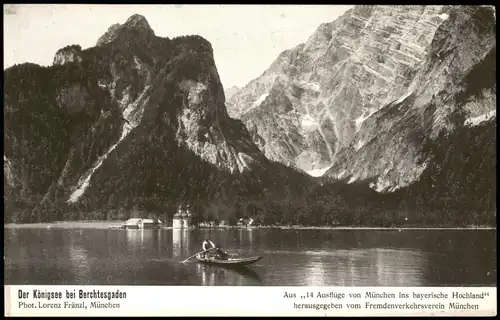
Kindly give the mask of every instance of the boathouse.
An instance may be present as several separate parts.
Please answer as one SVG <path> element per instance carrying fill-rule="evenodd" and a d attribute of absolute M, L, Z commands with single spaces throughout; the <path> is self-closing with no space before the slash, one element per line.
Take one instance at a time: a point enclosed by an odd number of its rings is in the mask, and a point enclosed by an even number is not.
<path fill-rule="evenodd" d="M 159 219 L 152 219 L 136 218 L 132 218 L 128 220 L 122 225 L 123 228 L 128 229 L 149 229 L 161 227 L 162 223 Z"/>

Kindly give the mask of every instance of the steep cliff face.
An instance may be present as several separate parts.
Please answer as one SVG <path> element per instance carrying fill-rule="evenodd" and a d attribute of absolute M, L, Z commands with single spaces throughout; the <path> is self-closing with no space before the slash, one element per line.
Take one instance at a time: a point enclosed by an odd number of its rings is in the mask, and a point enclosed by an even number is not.
<path fill-rule="evenodd" d="M 241 119 L 247 126 L 254 140 L 269 158 L 307 171 L 312 175 L 323 175 L 352 182 L 357 181 L 372 181 L 372 187 L 379 191 L 395 190 L 408 185 L 421 175 L 427 162 L 417 164 L 425 137 L 435 138 L 442 129 L 452 127 L 446 119 L 458 108 L 464 108 L 474 117 L 493 110 L 496 103 L 496 86 L 477 84 L 473 91 L 481 93 L 472 95 L 468 87 L 474 86 L 474 81 L 470 81 L 475 68 L 496 69 L 496 64 L 491 62 L 490 54 L 496 47 L 494 9 L 489 7 L 443 6 L 357 6 L 333 22 L 321 25 L 308 41 L 282 53 L 262 76 L 252 81 L 227 102 L 230 115 Z"/>
<path fill-rule="evenodd" d="M 44 207 L 57 203 L 86 211 L 101 209 L 105 206 L 115 208 L 138 206 L 158 210 L 162 203 L 227 198 L 231 195 L 243 195 L 251 189 L 258 195 L 262 184 L 286 184 L 279 175 L 289 171 L 283 166 L 269 162 L 251 139 L 246 129 L 239 120 L 229 118 L 225 106 L 225 98 L 216 68 L 210 43 L 197 35 L 172 39 L 156 37 L 144 17 L 135 14 L 122 25 L 112 26 L 95 47 L 78 52 L 78 59 L 70 58 L 67 49 L 60 50 L 56 56 L 54 66 L 46 68 L 31 64 L 18 65 L 5 71 L 5 105 L 4 168 L 9 169 L 10 175 L 4 178 L 4 187 L 18 180 L 23 194 L 34 196 L 39 206 L 31 220 L 44 220 Z"/>
<path fill-rule="evenodd" d="M 423 159 L 422 146 L 428 140 L 436 140 L 442 130 L 451 132 L 461 127 L 481 115 L 494 113 L 496 106 L 496 58 L 495 19 L 491 9 L 478 7 L 460 7 L 449 12 L 448 19 L 444 21 L 438 29 L 430 46 L 428 56 L 405 95 L 394 102 L 385 105 L 365 121 L 349 146 L 340 151 L 327 175 L 338 178 L 345 178 L 351 182 L 357 180 L 373 180 L 371 186 L 378 191 L 393 191 L 417 181 L 430 162 Z M 456 120 L 455 114 L 462 114 L 471 119 Z"/>

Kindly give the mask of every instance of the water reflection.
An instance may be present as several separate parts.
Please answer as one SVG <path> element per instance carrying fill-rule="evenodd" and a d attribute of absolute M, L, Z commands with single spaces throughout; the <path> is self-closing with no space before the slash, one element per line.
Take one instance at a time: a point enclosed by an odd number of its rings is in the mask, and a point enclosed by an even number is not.
<path fill-rule="evenodd" d="M 71 243 L 69 250 L 69 258 L 71 262 L 71 271 L 75 276 L 77 281 L 85 285 L 87 281 L 91 279 L 89 276 L 91 271 L 89 264 L 89 259 L 86 251 L 82 246 Z"/>
<path fill-rule="evenodd" d="M 127 246 L 131 252 L 137 253 L 146 250 L 151 251 L 154 249 L 155 252 L 159 252 L 161 248 L 160 249 L 161 237 L 161 230 L 153 229 L 125 229 L 126 234 Z"/>
<path fill-rule="evenodd" d="M 201 279 L 201 284 L 204 286 L 214 286 L 215 284 L 215 273 L 208 270 L 208 266 L 197 263 L 196 268 L 197 272 Z"/>
<path fill-rule="evenodd" d="M 172 229 L 172 257 L 178 259 L 183 259 L 187 258 L 190 254 L 191 250 L 190 246 L 191 244 L 190 237 L 191 239 L 191 233 L 189 230 L 177 229 Z"/>
<path fill-rule="evenodd" d="M 314 286 L 320 286 L 324 284 L 325 282 L 325 272 L 323 264 L 323 262 L 317 259 L 312 259 L 308 265 L 307 266 L 308 272 L 305 280 L 309 285 Z"/>
<path fill-rule="evenodd" d="M 201 281 L 201 285 L 205 286 L 228 285 L 232 286 L 239 285 L 257 285 L 261 284 L 262 280 L 258 273 L 251 269 L 246 267 L 238 268 L 226 268 L 197 263 L 196 268 L 197 273 Z"/>
<path fill-rule="evenodd" d="M 338 286 L 420 286 L 425 285 L 425 272 L 424 268 L 427 260 L 426 253 L 415 250 L 398 250 L 378 248 L 370 249 L 356 249 L 344 250 L 295 252 L 291 251 L 279 251 L 274 255 L 266 255 L 263 263 L 267 261 L 268 268 L 272 265 L 280 266 L 280 273 L 274 273 L 271 282 L 276 283 L 282 282 L 291 285 L 302 285 L 321 286 L 325 285 Z M 285 264 L 288 259 L 288 265 Z"/>
<path fill-rule="evenodd" d="M 154 230 L 154 242 L 155 250 L 157 254 L 157 258 L 161 256 L 162 246 L 161 247 L 162 241 L 162 234 L 163 234 L 162 230 Z"/>
<path fill-rule="evenodd" d="M 309 285 L 326 286 L 404 286 L 495 285 L 497 272 L 496 257 L 496 231 L 409 231 L 405 232 L 316 230 L 312 231 L 249 229 L 211 230 L 100 230 L 22 229 L 10 230 L 6 228 L 5 233 L 4 282 L 11 284 L 103 284 L 129 285 L 133 284 L 184 285 L 282 285 L 301 286 Z M 258 255 L 264 258 L 246 269 L 227 269 L 199 264 L 195 260 L 185 264 L 179 262 L 200 251 L 202 241 L 205 236 L 222 245 L 230 254 L 235 253 L 241 257 Z"/>
<path fill-rule="evenodd" d="M 420 251 L 404 250 L 398 250 L 378 248 L 373 249 L 349 251 L 346 258 L 352 263 L 349 264 L 351 269 L 349 273 L 352 276 L 348 280 L 351 286 L 419 286 L 424 285 L 423 273 L 424 273 L 422 261 L 426 259 L 426 254 Z M 344 273 L 343 269 L 339 268 L 339 273 Z"/>
<path fill-rule="evenodd" d="M 248 242 L 252 247 L 253 243 L 253 233 L 254 235 L 253 230 L 254 230 L 253 228 L 249 228 L 248 230 L 247 228 Z"/>
<path fill-rule="evenodd" d="M 133 252 L 135 252 L 139 251 L 142 244 L 142 240 L 143 238 L 142 234 L 143 230 L 135 229 L 126 229 L 125 232 L 126 232 L 127 248 Z"/>

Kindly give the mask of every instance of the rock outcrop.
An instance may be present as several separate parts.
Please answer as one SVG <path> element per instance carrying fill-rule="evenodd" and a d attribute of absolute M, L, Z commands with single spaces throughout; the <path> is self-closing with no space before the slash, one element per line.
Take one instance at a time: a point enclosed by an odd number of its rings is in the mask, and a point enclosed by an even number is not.
<path fill-rule="evenodd" d="M 80 62 L 82 61 L 81 52 L 81 47 L 78 45 L 71 45 L 73 46 L 68 46 L 57 51 L 54 57 L 53 61 L 53 65 L 62 65 L 66 63 L 73 62 Z"/>

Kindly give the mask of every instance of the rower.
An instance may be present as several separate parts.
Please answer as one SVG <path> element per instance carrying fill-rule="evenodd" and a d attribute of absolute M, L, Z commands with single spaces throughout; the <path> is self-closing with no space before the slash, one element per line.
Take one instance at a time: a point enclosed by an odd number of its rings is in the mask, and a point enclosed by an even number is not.
<path fill-rule="evenodd" d="M 203 251 L 206 251 L 211 249 L 215 249 L 216 247 L 214 243 L 207 238 L 205 238 L 203 243 L 202 244 Z M 202 254 L 205 256 L 206 256 L 207 253 Z"/>

